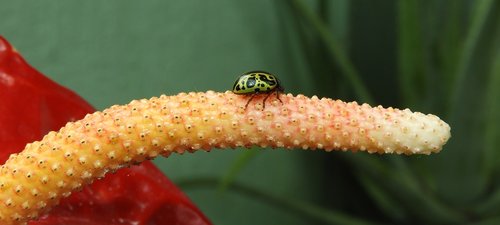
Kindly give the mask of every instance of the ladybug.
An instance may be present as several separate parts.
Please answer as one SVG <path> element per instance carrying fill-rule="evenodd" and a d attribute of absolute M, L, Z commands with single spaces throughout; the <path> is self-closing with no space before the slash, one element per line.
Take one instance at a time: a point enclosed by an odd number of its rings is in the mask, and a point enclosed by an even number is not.
<path fill-rule="evenodd" d="M 263 100 L 263 110 L 265 107 L 265 102 L 271 94 L 275 93 L 278 100 L 283 104 L 283 103 L 279 97 L 279 94 L 283 93 L 285 89 L 281 86 L 280 82 L 276 76 L 270 73 L 263 71 L 252 71 L 243 74 L 236 80 L 231 91 L 235 94 L 244 95 L 252 95 L 248 101 L 245 106 L 245 110 L 251 101 L 256 95 L 266 93 L 267 95 Z"/>

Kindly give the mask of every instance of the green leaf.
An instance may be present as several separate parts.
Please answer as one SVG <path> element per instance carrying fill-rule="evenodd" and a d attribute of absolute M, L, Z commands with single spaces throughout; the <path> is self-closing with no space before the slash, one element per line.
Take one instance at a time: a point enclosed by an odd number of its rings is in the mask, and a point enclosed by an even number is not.
<path fill-rule="evenodd" d="M 416 107 L 418 100 L 422 97 L 418 92 L 423 89 L 423 84 L 422 80 L 425 74 L 424 65 L 424 47 L 422 33 L 422 24 L 419 16 L 421 1 L 415 0 L 402 0 L 398 2 L 398 11 L 399 57 L 398 63 L 399 69 L 400 88 L 405 106 L 412 107 L 410 106 Z"/>
<path fill-rule="evenodd" d="M 400 206 L 403 202 L 397 202 L 395 198 L 390 196 L 390 192 L 387 191 L 379 185 L 379 180 L 376 180 L 376 178 L 362 173 L 358 173 L 357 177 L 361 182 L 364 187 L 369 194 L 375 201 L 382 211 L 387 215 L 397 221 L 406 221 L 409 217 L 408 212 Z"/>
<path fill-rule="evenodd" d="M 467 225 L 496 225 L 500 224 L 500 216 L 495 216 L 497 217 L 491 217 L 481 218 L 479 221 L 475 222 L 467 223 Z"/>
<path fill-rule="evenodd" d="M 468 69 L 470 67 L 471 59 L 477 46 L 480 35 L 482 32 L 488 17 L 489 13 L 494 9 L 493 5 L 494 1 L 492 0 L 476 0 L 478 1 L 473 1 L 474 5 L 474 9 L 472 13 L 472 19 L 469 25 L 468 30 L 463 48 L 461 52 L 459 61 L 458 61 L 455 79 L 453 83 L 453 91 L 450 98 L 451 100 L 449 110 L 453 110 L 456 109 L 457 105 L 460 101 L 460 93 L 464 91 L 466 78 Z"/>
<path fill-rule="evenodd" d="M 301 0 L 291 0 L 294 7 L 302 16 L 305 21 L 311 26 L 325 44 L 331 55 L 334 56 L 336 62 L 339 66 L 342 72 L 342 75 L 348 80 L 350 85 L 360 100 L 367 103 L 374 103 L 373 99 L 366 87 L 363 83 L 362 79 L 347 55 L 346 51 L 341 47 L 342 45 L 338 42 L 329 29 L 316 13 L 315 13 Z"/>
<path fill-rule="evenodd" d="M 441 73 L 437 76 L 442 78 L 437 82 L 437 85 L 445 90 L 440 92 L 444 99 L 449 99 L 449 93 L 451 93 L 453 83 L 455 79 L 457 67 L 457 63 L 459 59 L 462 45 L 464 28 L 462 19 L 463 13 L 463 8 L 468 8 L 460 1 L 452 0 L 448 0 L 443 2 L 445 10 L 436 10 L 435 12 L 443 24 L 441 29 L 438 33 L 438 40 L 437 44 L 438 50 L 438 60 L 436 68 L 439 73 Z M 440 17 L 443 12 L 446 16 L 443 18 Z"/>
<path fill-rule="evenodd" d="M 490 215 L 493 215 L 498 214 L 498 210 L 500 207 L 500 188 L 492 193 L 486 196 L 486 199 L 478 204 L 473 208 L 473 212 L 484 217 L 486 217 Z"/>
<path fill-rule="evenodd" d="M 483 167 L 483 174 L 485 174 L 485 178 L 494 179 L 496 178 L 500 171 L 500 153 L 498 149 L 500 145 L 500 126 L 499 128 L 500 120 L 500 80 L 500 43 L 500 29 L 498 29 L 497 36 L 497 46 L 493 46 L 496 51 L 488 79 L 488 84 L 486 92 L 485 103 L 484 118 L 487 123 L 485 123 L 484 143 L 483 160 L 484 158 Z"/>
<path fill-rule="evenodd" d="M 387 156 L 380 159 L 376 159 L 371 156 L 359 155 L 347 157 L 359 170 L 358 174 L 363 174 L 360 176 L 371 176 L 373 180 L 378 181 L 373 183 L 365 182 L 365 188 L 369 190 L 374 188 L 367 185 L 379 186 L 376 189 L 382 189 L 387 193 L 384 198 L 375 198 L 379 205 L 383 206 L 390 202 L 400 202 L 399 207 L 407 211 L 406 213 L 416 216 L 421 221 L 429 222 L 433 221 L 444 222 L 452 222 L 457 223 L 463 221 L 463 215 L 438 200 L 434 195 L 425 192 L 419 183 L 417 183 L 405 162 L 395 156 Z M 395 218 L 399 218 L 404 213 L 398 213 Z"/>

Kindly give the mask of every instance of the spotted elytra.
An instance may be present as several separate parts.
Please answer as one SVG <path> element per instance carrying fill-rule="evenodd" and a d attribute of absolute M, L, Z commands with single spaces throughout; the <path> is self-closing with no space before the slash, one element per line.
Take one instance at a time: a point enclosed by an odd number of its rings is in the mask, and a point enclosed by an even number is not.
<path fill-rule="evenodd" d="M 278 100 L 283 103 L 279 97 L 279 93 L 283 93 L 284 89 L 280 82 L 276 76 L 268 72 L 262 71 L 250 71 L 240 76 L 235 82 L 233 86 L 232 92 L 236 94 L 243 95 L 251 95 L 250 99 L 246 102 L 245 109 L 246 109 L 251 101 L 255 96 L 259 94 L 265 93 L 267 94 L 263 101 L 263 110 L 265 107 L 265 103 L 268 98 L 271 94 L 275 93 Z"/>

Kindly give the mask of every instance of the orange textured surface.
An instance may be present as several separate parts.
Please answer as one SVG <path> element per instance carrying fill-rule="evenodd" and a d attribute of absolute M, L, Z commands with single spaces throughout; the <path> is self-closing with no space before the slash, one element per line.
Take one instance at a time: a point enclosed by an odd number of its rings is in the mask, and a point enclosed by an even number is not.
<path fill-rule="evenodd" d="M 69 123 L 57 132 L 51 132 L 41 140 L 27 145 L 21 153 L 12 155 L 0 170 L 0 220 L 2 224 L 11 224 L 22 223 L 45 212 L 58 203 L 59 199 L 67 196 L 74 191 L 111 171 L 161 155 L 167 156 L 171 153 L 181 153 L 201 149 L 247 147 L 251 146 L 335 150 L 359 150 L 376 153 L 428 154 L 440 151 L 450 136 L 450 127 L 436 116 L 391 108 L 373 107 L 323 98 L 286 95 L 281 96 L 282 104 L 274 98 L 269 98 L 265 109 L 262 109 L 262 96 L 255 97 L 246 110 L 245 105 L 249 96 L 236 95 L 230 92 L 220 93 L 210 91 L 205 93 L 182 93 L 175 96 L 163 96 L 146 100 L 135 100 L 124 106 L 113 106 L 103 111 L 87 115 L 84 119 Z"/>

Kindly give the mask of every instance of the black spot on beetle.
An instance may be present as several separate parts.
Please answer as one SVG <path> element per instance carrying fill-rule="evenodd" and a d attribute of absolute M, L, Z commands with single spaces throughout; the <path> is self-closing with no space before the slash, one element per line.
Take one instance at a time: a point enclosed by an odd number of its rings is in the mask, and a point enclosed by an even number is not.
<path fill-rule="evenodd" d="M 256 82 L 255 78 L 251 78 L 253 77 L 249 78 L 248 78 L 246 82 L 246 86 L 247 88 L 251 88 L 255 86 Z"/>
<path fill-rule="evenodd" d="M 267 76 L 262 74 L 259 74 L 259 79 L 263 81 L 268 81 Z"/>
<path fill-rule="evenodd" d="M 276 85 L 276 81 L 274 80 L 275 79 L 271 80 L 267 78 L 271 78 L 271 76 L 268 77 L 268 76 L 261 74 L 259 75 L 259 79 L 263 81 L 264 82 L 266 82 L 269 86 L 273 86 Z"/>

